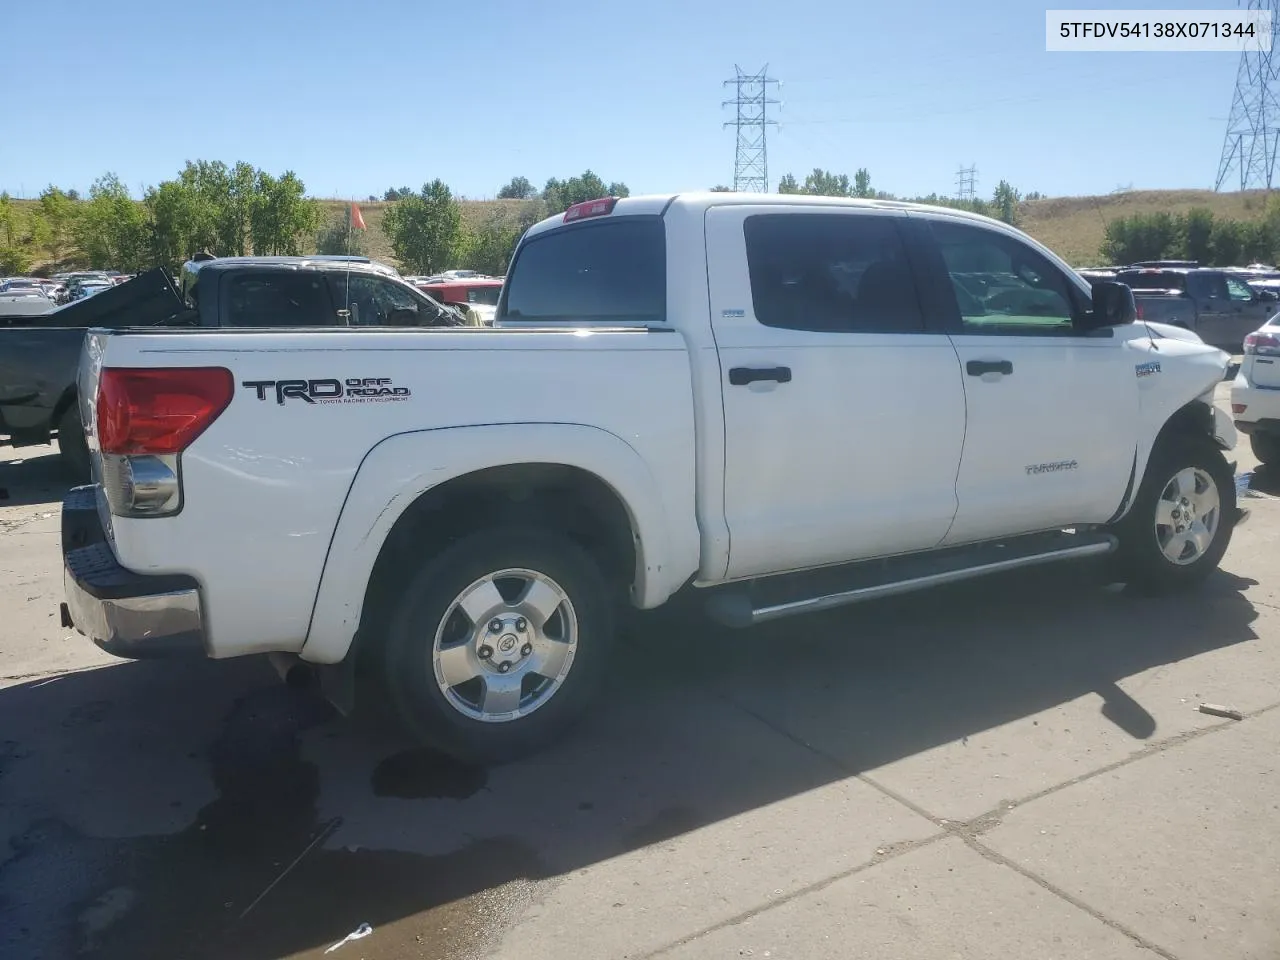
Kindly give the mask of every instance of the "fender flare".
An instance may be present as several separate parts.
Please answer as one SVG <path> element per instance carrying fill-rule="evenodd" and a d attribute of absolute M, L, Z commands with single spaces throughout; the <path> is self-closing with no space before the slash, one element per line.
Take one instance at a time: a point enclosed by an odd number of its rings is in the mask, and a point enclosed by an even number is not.
<path fill-rule="evenodd" d="M 347 655 L 360 622 L 367 585 L 386 538 L 403 513 L 423 494 L 445 482 L 487 469 L 525 463 L 548 463 L 581 469 L 598 477 L 617 494 L 630 519 L 636 552 L 636 571 L 632 590 L 633 602 L 644 608 L 664 602 L 697 567 L 698 557 L 692 556 L 684 563 L 671 563 L 670 516 L 658 483 L 644 459 L 623 438 L 596 426 L 560 423 L 519 423 L 430 429 L 391 435 L 372 448 L 362 460 L 343 504 L 325 559 L 301 658 L 319 664 L 339 663 Z"/>
<path fill-rule="evenodd" d="M 1201 429 L 1223 451 L 1233 449 L 1238 439 L 1238 433 L 1230 417 L 1214 404 L 1197 398 L 1176 410 L 1161 426 L 1149 443 L 1135 451 L 1134 464 L 1124 496 L 1119 507 L 1108 523 L 1116 523 L 1128 514 L 1153 453 L 1168 432 L 1179 430 Z"/>

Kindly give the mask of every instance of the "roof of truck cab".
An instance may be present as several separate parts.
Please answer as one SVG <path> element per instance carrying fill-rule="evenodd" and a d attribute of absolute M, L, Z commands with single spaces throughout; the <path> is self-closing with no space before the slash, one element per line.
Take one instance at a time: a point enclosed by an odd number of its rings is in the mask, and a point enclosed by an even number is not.
<path fill-rule="evenodd" d="M 283 256 L 270 256 L 222 257 L 205 260 L 188 261 L 183 268 L 200 271 L 209 270 L 276 268 L 282 267 L 300 270 L 313 270 L 335 272 L 369 272 L 392 276 L 399 276 L 398 271 L 384 263 L 366 258 L 331 256 Z"/>
<path fill-rule="evenodd" d="M 683 206 L 709 208 L 715 206 L 748 205 L 759 206 L 825 206 L 839 208 L 887 209 L 933 213 L 980 223 L 1009 226 L 995 219 L 955 208 L 895 200 L 830 197 L 801 194 L 735 193 L 722 191 L 651 195 L 619 198 L 611 213 L 597 218 L 603 220 L 620 216 L 648 215 L 652 216 L 661 215 L 672 205 L 678 203 Z M 524 237 L 528 238 L 544 231 L 564 225 L 564 213 L 547 218 L 531 226 Z M 591 222 L 586 217 L 575 223 Z"/>

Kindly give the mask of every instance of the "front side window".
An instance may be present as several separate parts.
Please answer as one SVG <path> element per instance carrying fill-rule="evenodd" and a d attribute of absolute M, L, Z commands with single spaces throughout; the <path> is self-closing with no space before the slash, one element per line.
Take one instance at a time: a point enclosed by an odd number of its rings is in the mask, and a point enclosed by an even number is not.
<path fill-rule="evenodd" d="M 1251 289 L 1246 283 L 1234 278 L 1226 278 L 1226 285 L 1229 297 L 1234 301 L 1250 302 L 1254 299 L 1254 295 Z"/>
<path fill-rule="evenodd" d="M 520 247 L 506 283 L 502 319 L 556 323 L 665 322 L 666 310 L 666 259 L 664 226 L 658 218 L 633 216 L 557 229 L 534 237 Z"/>
<path fill-rule="evenodd" d="M 923 331 L 923 319 L 912 274 L 894 217 L 841 213 L 769 214 L 750 216 L 743 222 L 753 306 L 757 321 L 766 326 L 817 332 L 912 333 Z"/>
<path fill-rule="evenodd" d="M 1081 295 L 1070 286 L 1062 272 L 1031 247 L 1007 235 L 973 225 L 940 220 L 930 222 L 931 233 L 940 250 L 960 316 L 962 333 L 989 335 L 1067 335 L 1074 331 L 1074 316 L 1084 311 Z"/>
<path fill-rule="evenodd" d="M 232 326 L 259 327 L 311 326 L 329 325 L 335 322 L 333 309 L 320 275 L 296 271 L 278 273 L 250 272 L 231 276 L 228 285 L 227 323 Z"/>
<path fill-rule="evenodd" d="M 424 297 L 420 299 L 410 290 L 395 281 L 366 273 L 347 273 L 336 272 L 330 275 L 336 302 L 345 304 L 350 313 L 350 323 L 354 326 L 429 326 L 438 323 L 440 311 Z"/>

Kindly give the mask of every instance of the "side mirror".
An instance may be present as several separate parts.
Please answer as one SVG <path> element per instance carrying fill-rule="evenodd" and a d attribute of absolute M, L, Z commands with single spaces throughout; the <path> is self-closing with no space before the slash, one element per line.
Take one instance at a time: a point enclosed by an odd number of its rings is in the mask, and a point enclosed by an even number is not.
<path fill-rule="evenodd" d="M 390 311 L 388 316 L 387 325 L 392 326 L 417 326 L 419 322 L 419 316 L 418 311 L 405 308 L 398 308 Z"/>
<path fill-rule="evenodd" d="M 1130 324 L 1138 317 L 1132 289 L 1128 285 L 1113 281 L 1098 281 L 1092 285 L 1092 309 L 1085 319 L 1084 325 L 1088 330 Z"/>
<path fill-rule="evenodd" d="M 1258 290 L 1256 294 L 1258 300 L 1263 301 L 1272 302 L 1280 300 L 1280 293 L 1271 289 Z"/>

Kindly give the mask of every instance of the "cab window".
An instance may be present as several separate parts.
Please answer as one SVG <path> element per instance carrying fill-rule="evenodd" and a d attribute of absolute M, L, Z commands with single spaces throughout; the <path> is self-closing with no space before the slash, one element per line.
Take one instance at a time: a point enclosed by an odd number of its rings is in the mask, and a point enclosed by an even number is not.
<path fill-rule="evenodd" d="M 1255 298 L 1252 289 L 1245 283 L 1235 278 L 1227 277 L 1226 284 L 1229 298 L 1233 301 L 1244 302 L 1252 302 Z"/>
<path fill-rule="evenodd" d="M 227 286 L 227 321 L 229 326 L 256 327 L 278 327 L 331 325 L 337 321 L 321 275 L 301 271 L 261 272 L 250 271 L 230 276 Z"/>
<path fill-rule="evenodd" d="M 549 323 L 664 322 L 666 313 L 666 257 L 664 225 L 657 217 L 630 216 L 549 230 L 521 245 L 509 273 L 499 311 L 503 319 Z"/>
<path fill-rule="evenodd" d="M 1008 235 L 966 223 L 936 220 L 929 222 L 930 231 L 939 249 L 959 316 L 959 333 L 979 335 L 1060 336 L 1073 334 L 1075 319 L 1088 309 L 1083 296 L 1052 263 L 1033 248 Z"/>

